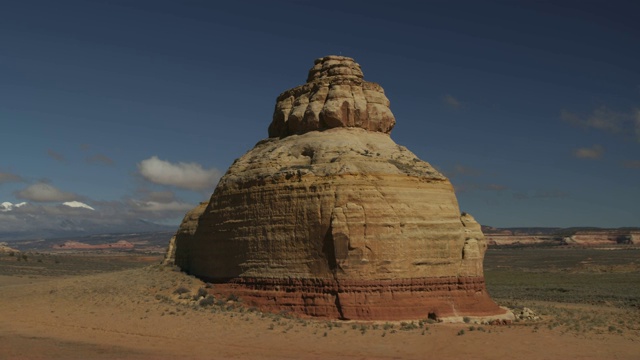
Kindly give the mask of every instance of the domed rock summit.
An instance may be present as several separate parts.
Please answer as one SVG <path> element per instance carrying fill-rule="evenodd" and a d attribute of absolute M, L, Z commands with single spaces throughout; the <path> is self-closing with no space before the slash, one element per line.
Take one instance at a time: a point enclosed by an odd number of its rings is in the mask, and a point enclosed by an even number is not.
<path fill-rule="evenodd" d="M 213 284 L 214 293 L 234 294 L 246 304 L 268 311 L 282 311 L 314 317 L 361 320 L 390 320 L 506 316 L 509 312 L 492 301 L 485 288 L 482 263 L 487 245 L 479 224 L 469 215 L 460 213 L 453 187 L 446 177 L 404 147 L 396 144 L 389 135 L 396 122 L 382 87 L 364 80 L 360 66 L 350 57 L 328 56 L 316 60 L 305 84 L 286 91 L 278 96 L 268 138 L 257 143 L 254 148 L 235 161 L 221 179 L 208 203 L 203 203 L 188 213 L 172 242 L 171 252 L 176 265 L 186 272 Z"/>

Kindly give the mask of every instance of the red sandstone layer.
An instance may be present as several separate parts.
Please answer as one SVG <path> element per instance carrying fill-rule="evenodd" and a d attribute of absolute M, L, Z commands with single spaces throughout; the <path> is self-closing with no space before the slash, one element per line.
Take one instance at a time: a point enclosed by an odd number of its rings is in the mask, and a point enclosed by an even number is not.
<path fill-rule="evenodd" d="M 361 280 L 304 279 L 248 278 L 236 278 L 224 281 L 213 279 L 215 295 L 228 297 L 232 294 L 240 298 L 245 305 L 254 306 L 263 311 L 278 312 L 289 312 L 301 316 L 305 316 L 351 320 L 386 320 L 440 318 L 465 315 L 482 316 L 500 315 L 506 312 L 492 301 L 486 291 L 483 277 L 443 277 L 441 278 L 421 278 L 365 281 Z"/>

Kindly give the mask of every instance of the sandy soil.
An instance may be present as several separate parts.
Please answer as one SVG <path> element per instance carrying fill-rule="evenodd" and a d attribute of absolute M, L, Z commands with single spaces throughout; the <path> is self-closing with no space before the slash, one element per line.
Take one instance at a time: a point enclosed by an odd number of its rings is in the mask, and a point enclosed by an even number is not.
<path fill-rule="evenodd" d="M 191 359 L 421 359 L 637 359 L 640 355 L 640 342 L 636 339 L 615 334 L 573 334 L 538 326 L 482 326 L 482 331 L 470 331 L 470 324 L 428 324 L 428 329 L 400 330 L 400 324 L 386 325 L 361 324 L 295 319 L 238 308 L 225 310 L 235 305 L 230 301 L 221 306 L 203 307 L 189 299 L 180 299 L 175 290 L 183 286 L 192 294 L 205 285 L 196 279 L 160 266 L 76 276 L 0 275 L 0 359 L 171 359 L 179 357 Z"/>

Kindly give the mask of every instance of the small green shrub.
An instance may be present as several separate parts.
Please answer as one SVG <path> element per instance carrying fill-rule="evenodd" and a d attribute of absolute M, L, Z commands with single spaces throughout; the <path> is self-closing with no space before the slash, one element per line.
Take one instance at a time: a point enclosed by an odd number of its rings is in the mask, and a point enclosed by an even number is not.
<path fill-rule="evenodd" d="M 212 295 L 208 295 L 208 296 L 204 298 L 199 301 L 199 305 L 203 307 L 213 306 L 215 303 L 215 299 Z"/>
<path fill-rule="evenodd" d="M 176 288 L 173 293 L 176 294 L 180 295 L 182 294 L 189 293 L 190 291 L 189 289 L 183 286 L 179 286 L 181 287 Z"/>
<path fill-rule="evenodd" d="M 403 322 L 401 322 L 400 326 L 400 330 L 402 330 L 406 331 L 411 330 L 418 329 L 418 327 L 413 321 L 409 323 Z"/>
<path fill-rule="evenodd" d="M 196 299 L 202 297 L 207 297 L 208 293 L 206 289 L 204 288 L 199 288 L 196 294 Z"/>

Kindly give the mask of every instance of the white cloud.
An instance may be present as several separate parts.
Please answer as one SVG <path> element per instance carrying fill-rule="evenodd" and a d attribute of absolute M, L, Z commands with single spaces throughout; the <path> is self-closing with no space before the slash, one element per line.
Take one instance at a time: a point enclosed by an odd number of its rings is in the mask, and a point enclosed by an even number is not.
<path fill-rule="evenodd" d="M 573 151 L 573 153 L 574 157 L 584 159 L 599 159 L 603 156 L 604 150 L 604 148 L 600 145 L 594 145 L 593 147 L 589 148 L 578 148 Z"/>
<path fill-rule="evenodd" d="M 214 168 L 210 169 L 203 169 L 201 165 L 196 163 L 184 163 L 186 162 L 173 163 L 162 160 L 155 156 L 142 161 L 138 165 L 139 173 L 146 179 L 151 182 L 158 184 L 175 186 L 181 188 L 193 190 L 198 190 L 213 189 L 222 174 L 219 170 Z"/>
<path fill-rule="evenodd" d="M 68 202 L 64 202 L 63 205 L 75 208 L 83 208 L 96 211 L 95 210 L 94 208 L 84 203 L 77 201 L 72 201 Z"/>
<path fill-rule="evenodd" d="M 31 185 L 24 189 L 15 193 L 16 197 L 36 202 L 55 202 L 70 201 L 81 198 L 79 195 L 72 193 L 62 191 L 46 183 L 37 183 L 32 185 Z"/>
<path fill-rule="evenodd" d="M 447 94 L 442 99 L 445 104 L 450 107 L 456 109 L 462 107 L 462 103 L 457 99 L 451 95 Z"/>

